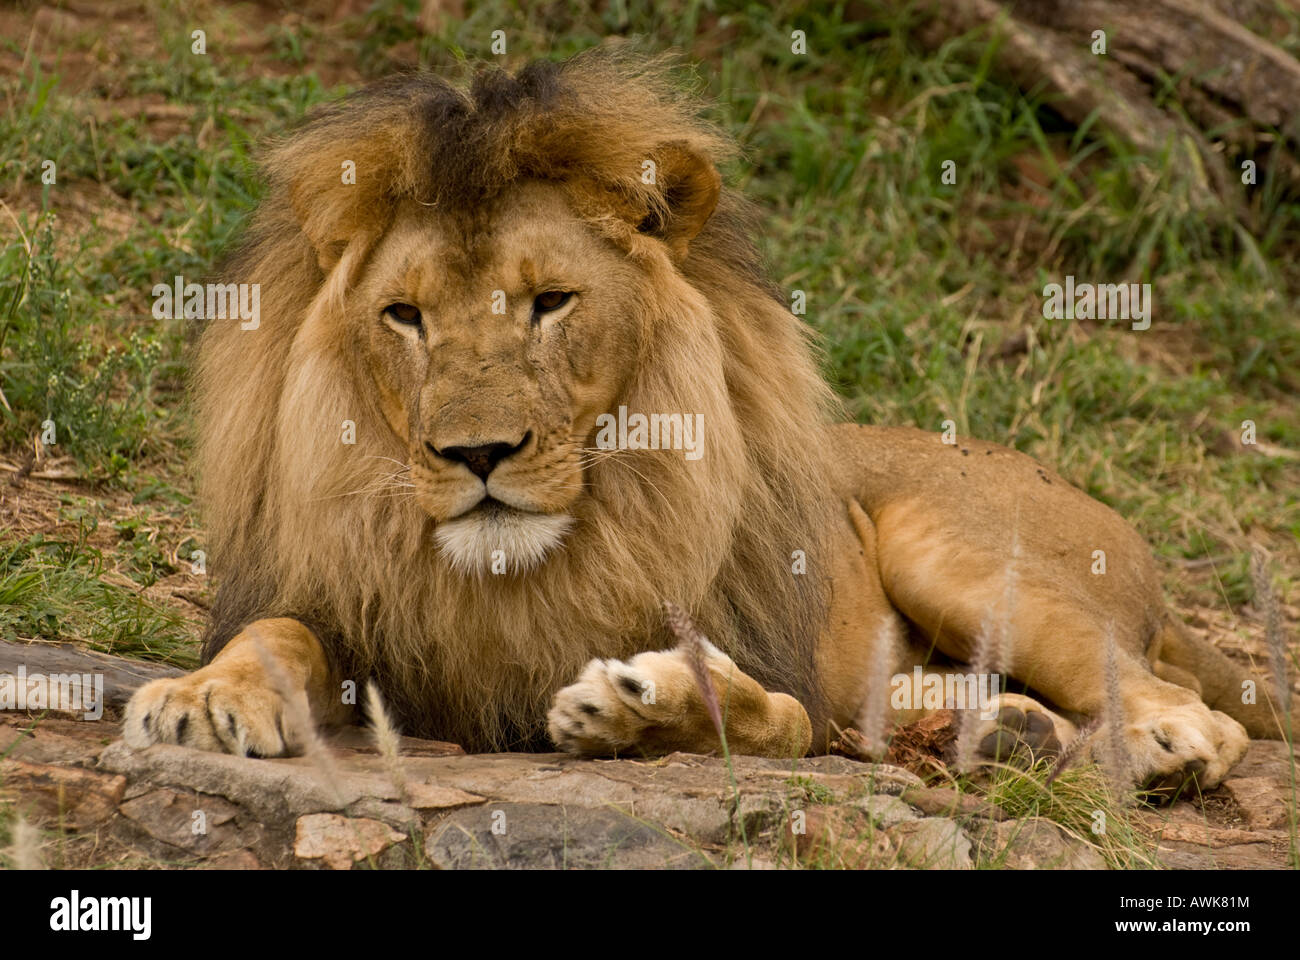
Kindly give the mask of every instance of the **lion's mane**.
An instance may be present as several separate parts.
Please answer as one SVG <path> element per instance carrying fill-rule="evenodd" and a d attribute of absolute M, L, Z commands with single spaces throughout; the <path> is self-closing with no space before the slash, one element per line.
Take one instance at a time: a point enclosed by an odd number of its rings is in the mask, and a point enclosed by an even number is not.
<path fill-rule="evenodd" d="M 407 453 L 385 424 L 337 310 L 397 203 L 405 198 L 471 213 L 514 182 L 535 177 L 565 185 L 580 213 L 636 257 L 642 231 L 672 216 L 672 197 L 641 181 L 642 160 L 686 149 L 722 164 L 732 145 L 700 116 L 698 101 L 677 88 L 670 65 L 605 50 L 559 64 L 535 63 L 514 74 L 488 69 L 465 91 L 423 72 L 390 78 L 318 113 L 267 153 L 264 168 L 269 187 L 238 250 L 219 273 L 222 281 L 261 284 L 261 326 L 243 331 L 236 322 L 210 321 L 200 336 L 194 385 L 198 467 L 214 572 L 220 584 L 203 653 L 206 663 L 250 620 L 295 615 L 318 633 L 341 676 L 359 681 L 374 675 L 408 733 L 450 739 L 476 750 L 543 746 L 548 698 L 592 657 L 624 657 L 673 644 L 663 626 L 661 602 L 669 598 L 690 611 L 707 635 L 761 683 L 797 695 L 816 717 L 819 701 L 815 649 L 828 617 L 829 460 L 823 427 L 835 410 L 806 329 L 763 278 L 750 237 L 756 222 L 744 202 L 730 191 L 643 311 L 636 373 L 622 401 L 633 411 L 707 411 L 707 455 L 694 463 L 653 451 L 626 451 L 594 462 L 567 546 L 526 576 L 467 578 L 439 562 L 431 521 L 410 498 L 370 496 L 363 491 Z M 357 185 L 337 190 L 342 162 L 356 164 Z M 340 443 L 339 424 L 347 418 L 357 423 L 356 445 Z M 795 550 L 807 557 L 807 573 L 793 572 Z"/>

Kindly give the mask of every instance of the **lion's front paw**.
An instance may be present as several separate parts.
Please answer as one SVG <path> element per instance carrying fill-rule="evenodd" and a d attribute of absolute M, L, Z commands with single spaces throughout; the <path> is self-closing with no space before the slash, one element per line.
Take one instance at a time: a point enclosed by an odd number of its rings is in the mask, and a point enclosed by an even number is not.
<path fill-rule="evenodd" d="M 142 749 L 156 743 L 167 743 L 245 756 L 274 757 L 299 753 L 306 738 L 290 719 L 302 711 L 288 710 L 282 696 L 262 683 L 237 676 L 226 676 L 214 665 L 183 677 L 154 680 L 137 691 L 127 705 L 123 725 L 123 739 L 133 748 Z"/>
<path fill-rule="evenodd" d="M 1217 786 L 1245 753 L 1249 744 L 1248 734 L 1241 724 L 1227 715 L 1197 702 L 1154 708 L 1150 715 L 1127 725 L 1125 739 L 1134 778 L 1150 792 L 1166 796 L 1175 796 L 1194 779 L 1201 790 Z M 1096 740 L 1099 748 L 1105 737 L 1104 731 Z"/>
<path fill-rule="evenodd" d="M 596 756 L 613 754 L 630 747 L 640 739 L 640 734 L 655 721 L 657 702 L 657 685 L 649 675 L 633 666 L 636 658 L 628 662 L 613 660 L 592 660 L 583 671 L 577 682 L 558 691 L 548 715 L 548 729 L 553 742 L 567 752 Z"/>
<path fill-rule="evenodd" d="M 664 651 L 642 653 L 626 661 L 593 659 L 584 669 L 577 682 L 558 691 L 548 715 L 548 730 L 553 741 L 564 751 L 590 756 L 606 756 L 635 747 L 655 752 L 712 749 L 718 742 L 707 716 L 701 708 L 695 680 L 685 653 L 681 648 Z M 710 645 L 705 653 L 710 669 L 725 676 L 734 666 L 729 658 Z"/>

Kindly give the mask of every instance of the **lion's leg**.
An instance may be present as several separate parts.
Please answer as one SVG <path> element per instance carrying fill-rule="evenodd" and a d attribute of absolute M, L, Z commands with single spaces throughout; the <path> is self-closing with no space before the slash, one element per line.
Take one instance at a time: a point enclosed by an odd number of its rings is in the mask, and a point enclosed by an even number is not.
<path fill-rule="evenodd" d="M 971 536 L 930 504 L 898 502 L 876 514 L 882 574 L 887 594 L 900 611 L 932 636 L 943 653 L 968 663 L 977 659 L 982 634 L 1000 638 L 993 653 L 1000 671 L 1039 691 L 1065 711 L 1088 717 L 1121 717 L 1128 767 L 1136 783 L 1195 775 L 1203 787 L 1217 784 L 1244 753 L 1249 740 L 1243 727 L 1226 714 L 1210 709 L 1193 690 L 1158 678 L 1141 654 L 1143 617 L 1160 600 L 1136 593 L 1126 571 L 1112 571 L 1113 596 L 1090 597 L 1075 584 L 1084 576 L 1069 567 L 1077 558 L 1030 544 L 1012 566 L 1006 552 Z M 1053 735 L 1064 745 L 1071 733 L 1054 725 Z M 1114 660 L 1108 664 L 1109 636 L 1114 636 Z"/>
<path fill-rule="evenodd" d="M 691 668 L 685 648 L 643 653 L 627 661 L 592 660 L 575 683 L 558 691 L 548 716 L 548 727 L 552 740 L 564 751 L 591 756 L 607 756 L 619 753 L 665 754 L 675 751 L 706 753 L 720 749 L 719 738 Z M 716 647 L 706 643 L 705 661 L 724 716 L 728 749 L 733 753 L 777 757 L 797 757 L 807 753 L 813 734 L 805 708 L 794 698 L 782 693 L 769 693 Z"/>
<path fill-rule="evenodd" d="M 842 725 L 851 725 L 863 735 L 857 747 L 878 759 L 884 758 L 893 730 L 949 708 L 978 711 L 976 722 L 970 733 L 979 759 L 1029 761 L 1057 755 L 1076 733 L 1074 725 L 1025 695 L 990 693 L 989 681 L 980 677 L 972 688 L 968 674 L 953 676 L 961 667 L 930 665 L 929 651 L 904 643 L 906 628 L 886 595 L 880 578 L 878 531 L 856 500 L 848 501 L 848 515 L 859 550 L 843 550 L 844 569 L 837 569 L 837 580 L 854 586 L 835 593 L 832 621 L 832 641 L 825 654 L 828 693 L 834 696 L 836 678 L 860 677 L 857 697 L 847 698 L 841 683 L 839 700 L 856 704 L 851 714 L 840 713 L 836 719 Z"/>
<path fill-rule="evenodd" d="M 241 755 L 271 757 L 299 753 L 306 741 L 305 724 L 338 722 L 346 711 L 331 679 L 327 658 L 316 636 L 300 622 L 286 618 L 259 620 L 242 629 L 209 664 L 184 677 L 155 680 L 138 690 L 127 706 L 123 727 L 124 740 L 133 747 L 143 748 L 156 743 L 170 743 Z"/>

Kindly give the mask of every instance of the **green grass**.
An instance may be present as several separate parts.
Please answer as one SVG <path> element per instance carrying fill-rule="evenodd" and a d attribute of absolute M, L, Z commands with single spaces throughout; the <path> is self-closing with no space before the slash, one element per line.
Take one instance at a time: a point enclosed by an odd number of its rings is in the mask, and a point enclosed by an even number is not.
<path fill-rule="evenodd" d="M 1133 797 L 1117 796 L 1099 766 L 1088 764 L 1067 769 L 1047 786 L 1052 765 L 1044 763 L 1025 771 L 1002 768 L 994 770 L 989 778 L 963 785 L 966 790 L 976 793 L 1017 820 L 1040 816 L 1059 825 L 1068 833 L 1091 844 L 1111 869 L 1151 869 L 1157 866 L 1154 842 L 1134 827 L 1130 814 L 1134 806 Z M 995 858 L 985 866 L 1000 866 Z"/>
<path fill-rule="evenodd" d="M 0 548 L 0 638 L 8 640 L 77 640 L 94 649 L 113 654 L 170 663 L 187 668 L 197 667 L 197 653 L 193 643 L 194 625 L 160 604 L 151 602 L 129 586 L 103 581 L 103 555 L 82 536 L 72 540 L 49 540 L 39 534 L 24 542 L 11 542 Z M 130 568 L 140 586 L 152 585 L 160 567 L 170 564 L 156 549 L 135 550 Z"/>

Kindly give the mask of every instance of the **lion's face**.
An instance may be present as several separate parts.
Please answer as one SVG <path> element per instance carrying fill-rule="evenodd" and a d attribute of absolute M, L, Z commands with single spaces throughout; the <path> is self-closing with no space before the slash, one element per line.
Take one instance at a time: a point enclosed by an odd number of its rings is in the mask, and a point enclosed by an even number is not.
<path fill-rule="evenodd" d="M 442 556 L 462 571 L 482 571 L 501 561 L 511 570 L 527 570 L 559 544 L 573 521 L 570 512 L 584 491 L 584 460 L 599 414 L 612 410 L 636 358 L 638 301 L 647 297 L 641 270 L 623 253 L 575 215 L 560 187 L 530 182 L 510 191 L 470 223 L 411 203 L 400 209 L 348 304 L 349 321 L 359 333 L 364 363 L 389 426 L 405 445 L 415 499 L 434 520 Z"/>

